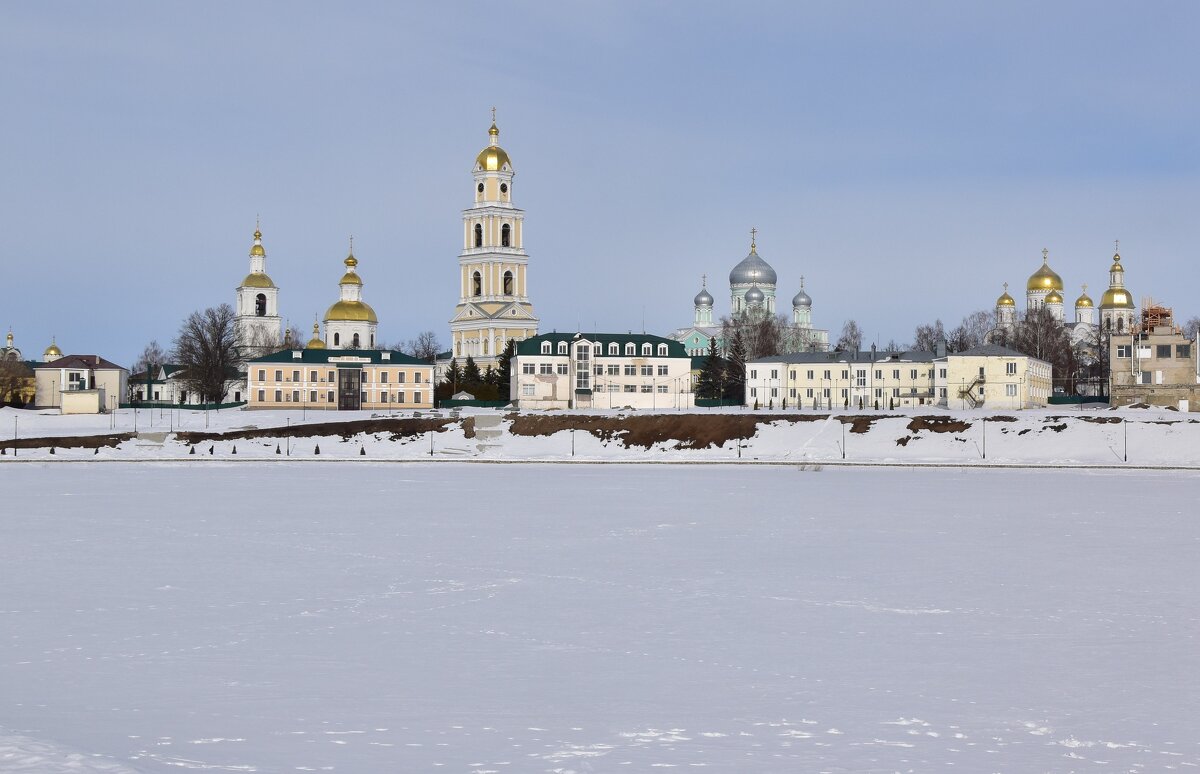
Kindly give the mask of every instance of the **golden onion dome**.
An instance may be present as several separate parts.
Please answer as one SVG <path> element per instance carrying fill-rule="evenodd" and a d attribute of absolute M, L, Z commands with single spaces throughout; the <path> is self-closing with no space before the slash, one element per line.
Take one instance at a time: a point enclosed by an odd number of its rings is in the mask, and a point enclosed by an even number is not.
<path fill-rule="evenodd" d="M 378 323 L 376 313 L 366 302 L 357 301 L 340 300 L 328 308 L 325 318 L 326 322 L 334 321 L 363 322 Z"/>
<path fill-rule="evenodd" d="M 499 131 L 494 120 L 488 132 L 489 136 L 489 145 L 478 154 L 475 164 L 484 171 L 499 171 L 507 165 L 510 170 L 513 168 L 508 154 L 498 145 L 498 139 Z"/>
<path fill-rule="evenodd" d="M 1111 268 L 1110 267 L 1110 272 L 1116 272 L 1123 273 L 1124 271 L 1123 267 L 1120 262 L 1122 257 L 1118 253 L 1113 255 L 1113 264 Z"/>
<path fill-rule="evenodd" d="M 274 288 L 275 286 L 272 280 L 267 274 L 260 272 L 252 272 L 246 276 L 241 284 L 241 287 L 262 288 Z"/>
<path fill-rule="evenodd" d="M 1015 307 L 1016 303 L 1014 299 L 1007 291 L 1008 287 L 1008 283 L 1004 283 L 1004 287 L 1005 289 L 1001 296 L 997 299 L 996 305 L 999 307 Z"/>
<path fill-rule="evenodd" d="M 44 358 L 59 358 L 63 356 L 61 349 L 57 347 L 56 343 L 52 339 L 52 343 L 43 351 Z"/>
<path fill-rule="evenodd" d="M 1085 283 L 1082 287 L 1083 292 L 1077 299 L 1075 303 L 1076 308 L 1092 308 L 1094 305 L 1093 301 L 1086 293 L 1087 286 Z"/>
<path fill-rule="evenodd" d="M 1101 305 L 1101 309 L 1133 309 L 1134 306 L 1131 295 L 1125 288 L 1114 288 L 1110 287 L 1102 296 Z"/>
<path fill-rule="evenodd" d="M 1064 289 L 1062 278 L 1048 266 L 1048 251 L 1043 249 L 1043 265 L 1035 273 L 1031 275 L 1026 286 L 1028 291 L 1051 290 L 1055 290 L 1060 291 Z"/>
<path fill-rule="evenodd" d="M 345 285 L 349 284 L 354 285 L 363 285 L 361 278 L 355 273 L 348 270 L 343 276 L 339 282 L 340 285 Z"/>
<path fill-rule="evenodd" d="M 313 329 L 313 336 L 306 345 L 306 349 L 325 349 L 325 342 L 320 338 L 319 331 L 319 323 L 314 322 Z"/>
<path fill-rule="evenodd" d="M 1063 296 L 1056 290 L 1052 290 L 1044 299 L 1045 303 L 1050 304 L 1062 304 L 1064 300 Z"/>

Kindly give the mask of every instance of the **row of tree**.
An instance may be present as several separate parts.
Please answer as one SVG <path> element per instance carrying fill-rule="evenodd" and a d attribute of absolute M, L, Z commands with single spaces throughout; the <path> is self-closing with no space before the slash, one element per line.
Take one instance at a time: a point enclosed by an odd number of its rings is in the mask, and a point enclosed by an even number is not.
<path fill-rule="evenodd" d="M 497 359 L 497 368 L 490 367 L 481 370 L 472 357 L 468 356 L 461 368 L 456 358 L 452 358 L 445 374 L 445 379 L 435 388 L 435 397 L 439 400 L 446 400 L 461 392 L 470 393 L 476 400 L 487 401 L 508 400 L 509 396 L 512 360 L 515 354 L 515 340 L 510 339 Z"/>

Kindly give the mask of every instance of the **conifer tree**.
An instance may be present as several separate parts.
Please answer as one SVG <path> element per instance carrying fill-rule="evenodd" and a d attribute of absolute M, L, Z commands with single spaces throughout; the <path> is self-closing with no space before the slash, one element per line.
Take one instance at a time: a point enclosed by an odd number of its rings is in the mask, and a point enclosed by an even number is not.
<path fill-rule="evenodd" d="M 698 377 L 696 391 L 698 397 L 704 399 L 716 399 L 723 396 L 725 376 L 724 362 L 719 355 L 715 337 L 711 337 L 707 358 Z"/>
<path fill-rule="evenodd" d="M 725 365 L 725 374 L 724 395 L 726 399 L 733 400 L 740 404 L 745 402 L 745 345 L 739 330 L 735 332 L 729 346 L 729 356 Z"/>
<path fill-rule="evenodd" d="M 511 378 L 511 369 L 512 359 L 515 355 L 515 349 L 516 341 L 513 339 L 508 339 L 504 349 L 498 359 L 497 378 L 496 383 L 501 395 L 507 395 Z"/>
<path fill-rule="evenodd" d="M 452 393 L 457 391 L 457 386 L 463 382 L 463 373 L 457 362 L 456 358 L 452 358 L 448 367 L 445 373 L 445 383 L 450 385 Z"/>
<path fill-rule="evenodd" d="M 482 376 L 478 366 L 470 355 L 468 355 L 463 372 L 462 384 L 467 386 L 480 384 L 482 380 Z"/>

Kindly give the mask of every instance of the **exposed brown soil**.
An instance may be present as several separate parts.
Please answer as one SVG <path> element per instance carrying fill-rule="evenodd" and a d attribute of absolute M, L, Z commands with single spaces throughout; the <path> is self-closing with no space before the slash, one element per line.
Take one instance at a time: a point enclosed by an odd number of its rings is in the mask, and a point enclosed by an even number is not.
<path fill-rule="evenodd" d="M 954 419 L 948 416 L 917 416 L 907 426 L 909 430 L 915 433 L 921 430 L 926 430 L 937 433 L 957 433 L 964 432 L 973 425 L 969 423 Z"/>
<path fill-rule="evenodd" d="M 115 447 L 121 443 L 134 437 L 131 433 L 118 434 L 82 436 L 66 436 L 38 437 L 11 439 L 0 441 L 0 449 L 64 448 L 62 449 L 78 448 L 93 449 Z"/>
<path fill-rule="evenodd" d="M 263 438 L 338 436 L 345 441 L 358 434 L 389 435 L 391 440 L 415 437 L 430 432 L 443 432 L 451 425 L 457 424 L 456 420 L 441 418 L 388 418 L 342 422 L 334 422 L 239 430 L 222 433 L 180 432 L 176 434 L 178 440 L 191 444 L 221 440 L 237 440 Z"/>
<path fill-rule="evenodd" d="M 1101 424 L 1118 424 L 1123 420 L 1119 417 L 1084 416 L 1077 418 L 1082 421 Z"/>
<path fill-rule="evenodd" d="M 1047 425 L 1045 429 L 1049 429 L 1057 433 L 1061 433 L 1067 427 L 1066 423 L 1059 423 L 1061 424 Z"/>
<path fill-rule="evenodd" d="M 510 414 L 510 433 L 519 436 L 548 436 L 560 431 L 573 429 L 587 432 L 604 441 L 618 440 L 628 447 L 649 448 L 656 443 L 677 441 L 679 448 L 708 448 L 712 446 L 723 446 L 727 441 L 748 439 L 755 434 L 760 422 L 782 421 L 814 421 L 827 418 L 807 415 L 772 415 L 768 417 L 732 414 L 629 415 L 614 417 L 579 415 L 546 415 Z"/>
<path fill-rule="evenodd" d="M 850 424 L 850 433 L 861 434 L 865 434 L 869 432 L 874 422 L 881 419 L 890 418 L 896 418 L 896 415 L 857 415 L 853 416 L 844 416 L 837 418 L 844 424 Z"/>
<path fill-rule="evenodd" d="M 475 416 L 468 416 L 461 421 L 465 439 L 473 439 L 476 437 L 475 424 Z"/>

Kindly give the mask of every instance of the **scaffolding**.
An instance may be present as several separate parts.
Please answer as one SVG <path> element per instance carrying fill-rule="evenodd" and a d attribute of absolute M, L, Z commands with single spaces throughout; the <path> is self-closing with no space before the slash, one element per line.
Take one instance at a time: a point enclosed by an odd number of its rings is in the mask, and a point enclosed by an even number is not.
<path fill-rule="evenodd" d="M 1150 296 L 1142 298 L 1140 321 L 1134 333 L 1144 335 L 1153 333 L 1157 327 L 1166 326 L 1170 328 L 1172 332 L 1178 335 L 1182 335 L 1182 331 L 1174 325 L 1173 308 L 1157 305 Z"/>

